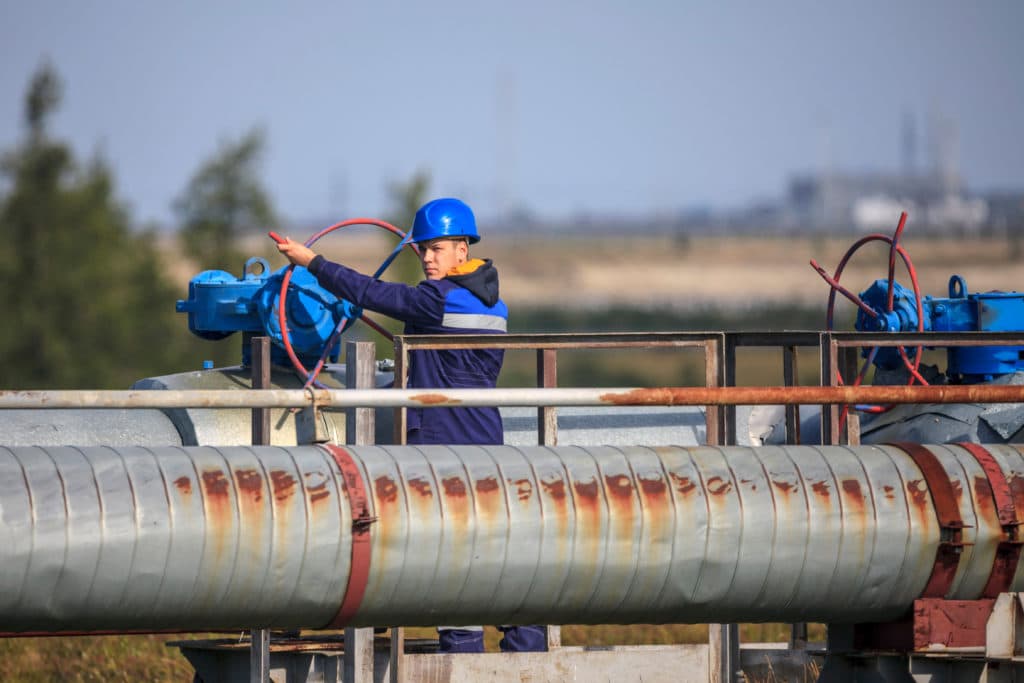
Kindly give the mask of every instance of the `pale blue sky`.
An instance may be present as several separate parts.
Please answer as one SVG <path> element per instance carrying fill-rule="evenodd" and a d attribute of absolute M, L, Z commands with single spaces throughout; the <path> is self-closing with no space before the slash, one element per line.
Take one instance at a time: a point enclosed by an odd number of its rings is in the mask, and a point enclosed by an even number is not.
<path fill-rule="evenodd" d="M 119 195 L 131 206 L 136 220 L 170 220 L 170 203 L 219 141 L 261 125 L 269 135 L 263 175 L 281 214 L 293 220 L 318 221 L 384 213 L 386 183 L 427 167 L 434 175 L 434 193 L 464 196 L 485 216 L 516 202 L 543 214 L 664 212 L 695 205 L 734 206 L 783 193 L 790 173 L 818 168 L 898 170 L 901 163 L 901 127 L 904 114 L 914 114 L 923 137 L 929 115 L 939 112 L 957 124 L 961 172 L 972 189 L 1024 188 L 1024 3 L 1015 0 L 799 1 L 525 1 L 443 0 L 432 2 L 180 2 L 0 0 L 0 148 L 9 148 L 22 133 L 22 98 L 31 73 L 44 57 L 52 60 L 65 82 L 65 100 L 53 131 L 71 140 L 80 156 L 99 150 L 114 167 Z M 927 154 L 921 141 L 917 160 L 924 166 Z"/>

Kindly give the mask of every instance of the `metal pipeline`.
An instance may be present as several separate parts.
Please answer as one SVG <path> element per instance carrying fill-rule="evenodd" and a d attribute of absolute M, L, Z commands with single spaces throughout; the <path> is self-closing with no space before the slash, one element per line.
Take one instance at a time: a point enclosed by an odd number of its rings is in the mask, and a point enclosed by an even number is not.
<path fill-rule="evenodd" d="M 617 623 L 769 621 L 865 622 L 898 618 L 922 595 L 968 599 L 1003 590 L 1024 590 L 1016 534 L 1024 509 L 1024 451 L 1020 446 L 906 446 L 687 447 L 541 447 L 479 446 L 0 448 L 0 632 L 183 630 L 500 623 Z"/>

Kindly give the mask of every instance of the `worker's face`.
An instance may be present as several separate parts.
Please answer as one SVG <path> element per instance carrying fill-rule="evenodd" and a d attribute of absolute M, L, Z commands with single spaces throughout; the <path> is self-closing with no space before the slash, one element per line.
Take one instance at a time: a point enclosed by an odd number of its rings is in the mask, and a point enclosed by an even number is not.
<path fill-rule="evenodd" d="M 468 246 L 466 241 L 440 238 L 435 240 L 419 243 L 422 267 L 428 280 L 441 280 L 451 269 L 466 262 L 468 257 Z"/>

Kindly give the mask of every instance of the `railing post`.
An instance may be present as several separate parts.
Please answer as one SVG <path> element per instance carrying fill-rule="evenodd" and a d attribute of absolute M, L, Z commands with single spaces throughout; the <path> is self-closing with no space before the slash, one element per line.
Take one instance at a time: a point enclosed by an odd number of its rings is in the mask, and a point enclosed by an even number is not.
<path fill-rule="evenodd" d="M 344 632 L 344 680 L 348 683 L 374 683 L 374 632 L 372 628 L 355 628 L 345 627 Z M 375 384 L 375 375 L 376 363 L 374 342 L 358 342 L 348 341 L 345 347 L 346 371 L 346 388 L 351 389 L 373 388 Z M 375 414 L 373 408 L 357 407 L 346 410 L 346 443 L 354 445 L 368 445 L 374 443 L 375 427 Z"/>
<path fill-rule="evenodd" d="M 393 388 L 406 389 L 409 354 L 403 337 L 395 334 L 394 341 L 394 375 Z M 393 442 L 398 445 L 406 444 L 406 428 L 407 424 L 405 408 L 395 408 L 394 413 L 394 421 Z"/>
<path fill-rule="evenodd" d="M 831 333 L 821 333 L 819 346 L 820 360 L 820 386 L 836 386 L 838 369 L 837 344 Z M 821 444 L 826 445 L 837 445 L 839 438 L 839 416 L 840 406 L 836 404 L 823 404 L 821 408 Z"/>
<path fill-rule="evenodd" d="M 553 349 L 537 349 L 537 387 L 552 388 L 557 386 L 557 351 Z M 541 406 L 537 408 L 538 431 L 538 445 L 552 446 L 557 445 L 557 408 L 550 406 Z"/>
<path fill-rule="evenodd" d="M 264 683 L 270 679 L 270 634 L 268 629 L 252 629 L 250 633 L 250 682 L 255 683 Z M 265 336 L 251 338 L 251 389 L 266 389 L 271 387 L 270 340 Z M 270 410 L 266 408 L 253 408 L 252 413 L 252 442 L 254 446 L 270 444 Z"/>
<path fill-rule="evenodd" d="M 732 653 L 733 643 L 738 648 L 738 627 L 734 624 L 713 624 L 708 624 L 709 644 L 709 661 L 710 682 L 715 683 L 734 683 L 738 658 L 733 658 Z M 705 347 L 706 387 L 732 386 L 735 382 L 735 344 L 733 339 L 725 333 L 719 333 L 716 337 L 707 341 Z M 729 425 L 729 411 L 727 406 L 706 406 L 706 441 L 708 445 L 726 445 L 734 440 L 734 427 Z M 730 429 L 733 433 L 733 438 L 730 440 Z"/>
<path fill-rule="evenodd" d="M 858 372 L 857 361 L 858 347 L 843 346 L 838 348 L 838 365 L 841 369 L 841 373 L 848 384 L 852 384 Z M 859 429 L 859 419 L 851 405 L 846 411 L 846 430 L 841 434 L 837 432 L 836 437 L 840 442 L 850 445 L 858 445 L 860 436 Z M 843 406 L 838 406 L 841 411 Z M 837 424 L 837 430 L 841 425 Z"/>
<path fill-rule="evenodd" d="M 736 353 L 737 345 L 735 336 L 727 331 L 724 335 L 724 360 L 722 364 L 721 372 L 723 379 L 722 386 L 732 387 L 736 385 Z M 723 420 L 723 445 L 736 445 L 736 405 L 722 406 L 721 413 Z"/>
<path fill-rule="evenodd" d="M 725 381 L 725 371 L 723 359 L 725 355 L 725 336 L 722 332 L 704 341 L 705 375 L 705 386 L 711 388 L 724 386 Z M 724 406 L 705 406 L 706 438 L 707 445 L 722 445 L 726 443 L 725 434 L 726 421 Z"/>
<path fill-rule="evenodd" d="M 545 388 L 552 388 L 557 386 L 557 349 L 537 349 L 537 386 Z M 557 408 L 550 406 L 541 406 L 537 408 L 538 440 L 538 445 L 545 446 L 557 446 Z M 560 625 L 547 625 L 547 646 L 549 651 L 561 646 Z"/>
<path fill-rule="evenodd" d="M 785 345 L 783 349 L 783 382 L 785 386 L 799 386 L 799 381 L 797 347 L 792 345 Z M 800 424 L 800 406 L 796 404 L 785 404 L 786 443 L 798 445 L 801 443 Z"/>

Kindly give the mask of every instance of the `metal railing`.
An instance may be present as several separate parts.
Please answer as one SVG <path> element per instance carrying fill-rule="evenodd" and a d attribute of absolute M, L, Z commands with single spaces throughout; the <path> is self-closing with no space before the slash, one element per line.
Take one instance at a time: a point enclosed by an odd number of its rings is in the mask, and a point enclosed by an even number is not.
<path fill-rule="evenodd" d="M 0 408 L 252 408 L 262 423 L 266 408 L 349 408 L 372 421 L 373 407 L 396 407 L 396 443 L 404 443 L 404 408 L 499 405 L 538 407 L 538 445 L 557 445 L 557 406 L 660 405 L 704 406 L 708 445 L 735 444 L 735 409 L 736 405 L 785 404 L 787 443 L 799 443 L 799 405 L 812 403 L 823 406 L 822 444 L 857 441 L 856 420 L 849 420 L 845 434 L 840 434 L 839 415 L 841 405 L 864 403 L 1024 403 L 1024 385 L 919 386 L 838 386 L 839 369 L 855 367 L 857 349 L 875 346 L 930 347 L 1024 345 L 1024 332 L 969 333 L 745 332 L 686 332 L 682 333 L 557 334 L 395 337 L 395 389 L 365 389 L 372 381 L 373 355 L 348 356 L 354 371 L 370 367 L 370 380 L 345 390 L 296 390 L 262 389 L 247 390 L 81 391 L 0 391 Z M 558 352 L 569 350 L 598 349 L 660 349 L 693 349 L 703 354 L 704 387 L 558 388 Z M 490 348 L 536 351 L 537 388 L 457 389 L 429 390 L 403 388 L 411 352 L 419 350 Z M 783 385 L 764 387 L 736 386 L 736 350 L 746 347 L 778 347 L 782 349 Z M 718 663 L 718 680 L 731 680 L 738 662 L 738 644 L 732 624 L 710 629 L 712 661 Z M 798 349 L 818 348 L 819 386 L 799 386 Z M 349 667 L 364 671 L 368 660 L 372 663 L 372 633 L 351 634 L 358 651 Z M 391 680 L 401 680 L 402 637 L 400 630 L 392 640 Z M 365 420 L 353 420 L 349 440 L 372 433 Z M 561 644 L 556 628 L 551 635 L 551 646 Z M 349 355 L 360 344 L 349 343 Z"/>

